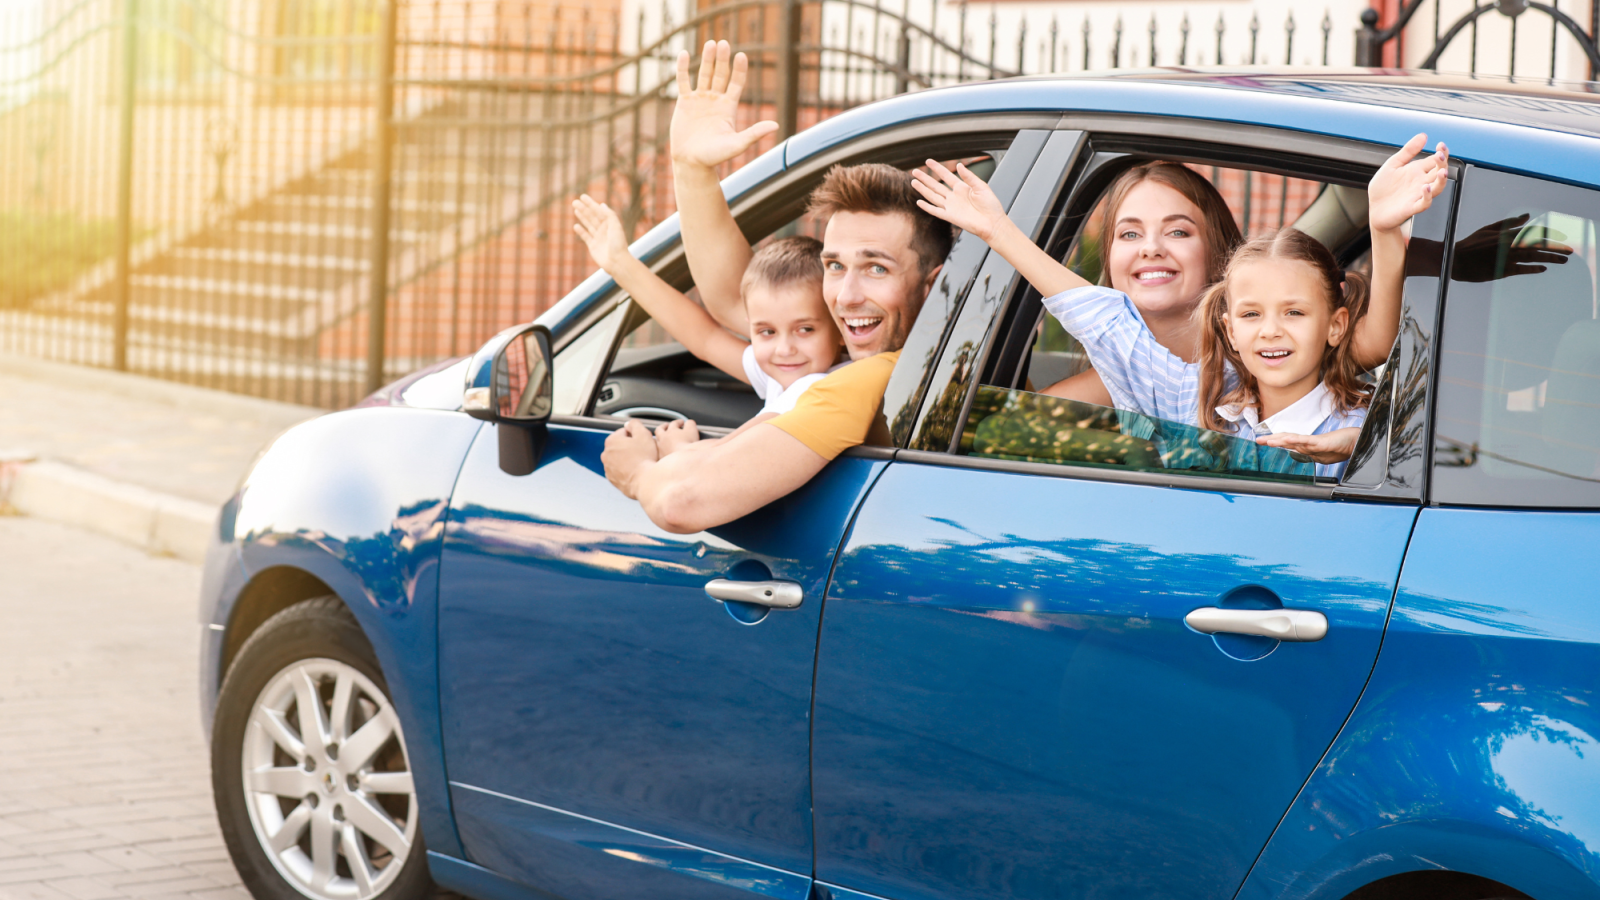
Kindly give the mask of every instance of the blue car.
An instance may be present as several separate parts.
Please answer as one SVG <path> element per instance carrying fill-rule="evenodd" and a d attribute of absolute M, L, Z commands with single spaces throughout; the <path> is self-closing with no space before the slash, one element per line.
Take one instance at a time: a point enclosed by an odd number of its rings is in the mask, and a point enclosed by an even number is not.
<path fill-rule="evenodd" d="M 908 338 L 883 402 L 894 445 L 849 450 L 802 489 L 745 518 L 697 535 L 666 534 L 604 479 L 602 441 L 627 418 L 694 418 L 713 433 L 746 420 L 761 401 L 672 342 L 603 275 L 590 278 L 535 323 L 510 329 L 479 350 L 279 436 L 224 507 L 204 573 L 201 689 L 219 818 L 238 871 L 260 900 L 416 900 L 439 885 L 480 900 L 1231 898 L 1600 898 L 1600 104 L 1592 94 L 1543 85 L 1389 74 L 1143 73 L 1113 78 L 1032 78 L 927 91 L 848 112 L 787 140 L 724 183 L 736 216 L 751 239 L 805 227 L 805 196 L 834 163 L 967 159 L 1042 247 L 1092 271 L 1096 209 L 1117 174 L 1147 159 L 1181 160 L 1227 186 L 1254 228 L 1296 224 L 1359 269 L 1367 252 L 1363 185 L 1395 147 L 1420 130 L 1452 148 L 1448 188 L 1412 223 L 1401 337 L 1373 378 L 1372 411 L 1341 479 L 1318 478 L 1307 460 L 1211 432 L 1034 392 L 1084 366 L 1083 355 L 1005 260 L 960 236 Z M 633 248 L 679 288 L 690 279 L 672 219 Z"/>

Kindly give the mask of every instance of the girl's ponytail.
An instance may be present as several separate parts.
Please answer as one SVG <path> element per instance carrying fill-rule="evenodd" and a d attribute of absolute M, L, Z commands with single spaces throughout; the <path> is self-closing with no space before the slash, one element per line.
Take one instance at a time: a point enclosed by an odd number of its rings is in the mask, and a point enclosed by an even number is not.
<path fill-rule="evenodd" d="M 1334 309 L 1345 308 L 1348 312 L 1348 325 L 1339 345 L 1325 348 L 1322 361 L 1322 380 L 1341 413 L 1367 405 L 1370 388 L 1360 380 L 1365 370 L 1354 358 L 1353 339 L 1357 324 L 1367 312 L 1370 296 L 1369 284 L 1363 276 L 1355 272 L 1346 272 L 1339 293 L 1334 299 Z"/>
<path fill-rule="evenodd" d="M 1255 380 L 1245 368 L 1229 337 L 1226 279 L 1205 288 L 1195 312 L 1200 339 L 1199 425 L 1204 428 L 1219 431 L 1229 430 L 1215 412 L 1216 407 L 1238 402 L 1249 402 L 1255 391 Z M 1230 392 L 1227 387 L 1227 371 L 1230 366 L 1238 376 L 1239 386 Z"/>

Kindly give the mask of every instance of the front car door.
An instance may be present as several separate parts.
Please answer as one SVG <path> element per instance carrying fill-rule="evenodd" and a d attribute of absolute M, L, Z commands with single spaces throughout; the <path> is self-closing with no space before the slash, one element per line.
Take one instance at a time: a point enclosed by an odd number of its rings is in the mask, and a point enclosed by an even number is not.
<path fill-rule="evenodd" d="M 1409 370 L 1427 367 L 1438 275 L 1418 269 L 1407 282 L 1408 328 L 1385 372 L 1380 399 L 1343 485 L 1272 473 L 1284 459 L 1232 470 L 1194 430 L 1025 391 L 1039 296 L 1013 286 L 1013 273 L 992 256 L 951 335 L 918 424 L 863 504 L 830 585 L 818 660 L 814 764 L 818 880 L 840 898 L 859 893 L 893 898 L 1230 897 L 1355 703 L 1372 666 L 1420 496 L 1407 438 L 1426 403 L 1393 402 Z M 1062 254 L 1113 174 L 1138 160 L 1139 135 L 1054 134 L 1022 195 L 1039 203 L 1032 229 L 1053 253 Z M 1194 127 L 1210 143 L 1166 144 L 1144 154 L 1321 179 L 1355 190 L 1387 153 L 1379 147 L 1321 145 L 1272 132 Z M 1205 607 L 1266 612 L 1280 606 L 1324 615 L 1327 636 L 1308 643 L 1198 632 L 1184 624 L 1189 612 Z M 1416 236 L 1443 241 L 1452 197 L 1445 196 L 1415 226 Z M 1204 457 L 1209 475 L 1187 471 Z"/>
<path fill-rule="evenodd" d="M 455 819 L 471 862 L 571 900 L 608 896 L 693 897 L 758 895 L 805 900 L 812 870 L 810 743 L 813 662 L 826 582 L 850 517 L 891 454 L 888 448 L 856 448 L 830 465 L 803 489 L 743 519 L 698 535 L 665 534 L 605 480 L 599 458 L 604 439 L 622 420 L 598 413 L 669 414 L 668 403 L 717 404 L 733 388 L 685 362 L 625 297 L 616 297 L 597 308 L 559 347 L 555 364 L 557 412 L 536 471 L 516 478 L 498 469 L 495 426 L 485 426 L 468 457 L 452 500 L 440 572 L 440 674 L 445 752 Z M 766 609 L 713 602 L 706 587 L 713 580 L 789 582 L 804 595 L 798 609 Z M 1043 136 L 1012 140 L 1013 133 L 967 136 L 1001 160 L 991 179 L 1001 195 L 1014 197 Z M 954 253 L 936 290 L 947 297 L 969 281 L 984 252 L 969 241 Z M 818 163 L 768 203 L 797 207 L 824 166 Z M 895 378 L 921 384 L 926 355 L 906 355 Z M 932 152 L 924 140 L 887 161 L 919 160 Z M 942 331 L 945 309 L 932 301 L 926 326 Z M 939 150 L 961 144 L 945 131 Z"/>

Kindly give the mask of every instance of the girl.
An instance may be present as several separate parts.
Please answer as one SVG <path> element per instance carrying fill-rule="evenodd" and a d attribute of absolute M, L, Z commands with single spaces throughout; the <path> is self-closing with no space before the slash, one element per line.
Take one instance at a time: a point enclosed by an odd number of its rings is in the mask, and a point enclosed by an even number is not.
<path fill-rule="evenodd" d="M 1334 393 L 1331 405 L 1324 409 L 1324 347 L 1336 351 L 1355 327 L 1365 331 L 1366 343 L 1390 346 L 1398 332 L 1405 249 L 1404 222 L 1428 208 L 1447 175 L 1447 151 L 1441 143 L 1433 156 L 1414 160 L 1427 138 L 1419 133 L 1384 164 L 1368 185 L 1374 283 L 1370 299 L 1363 296 L 1359 279 L 1329 278 L 1328 271 L 1294 254 L 1310 255 L 1301 239 L 1285 238 L 1285 255 L 1259 249 L 1230 267 L 1209 309 L 1221 325 L 1201 331 L 1202 356 L 1210 356 L 1211 380 L 1202 379 L 1202 364 L 1184 362 L 1159 343 L 1124 293 L 1090 284 L 1045 253 L 1010 222 L 991 190 L 962 166 L 954 173 L 929 159 L 929 173 L 915 172 L 923 209 L 984 239 L 1046 297 L 1045 306 L 1086 348 L 1098 372 L 1119 403 L 1152 417 L 1198 424 L 1203 382 L 1210 386 L 1210 398 L 1229 404 L 1220 415 L 1228 430 L 1304 453 L 1319 463 L 1318 475 L 1337 475 L 1353 448 L 1359 424 L 1341 404 L 1358 402 Z M 1361 300 L 1367 299 L 1371 314 L 1362 318 Z"/>

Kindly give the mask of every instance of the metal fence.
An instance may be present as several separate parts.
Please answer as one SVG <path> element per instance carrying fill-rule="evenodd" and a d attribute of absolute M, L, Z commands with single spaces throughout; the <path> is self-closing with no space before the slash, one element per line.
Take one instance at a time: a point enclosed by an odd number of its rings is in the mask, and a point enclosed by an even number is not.
<path fill-rule="evenodd" d="M 687 0 L 603 7 L 479 0 L 15 0 L 0 8 L 0 348 L 324 407 L 346 406 L 380 383 L 425 364 L 469 352 L 500 327 L 538 315 L 591 269 L 571 231 L 568 201 L 581 190 L 605 197 L 637 233 L 674 211 L 665 144 L 677 52 L 727 37 L 752 56 L 744 119 L 777 118 L 789 134 L 851 107 L 897 93 L 998 76 L 1129 66 L 1267 62 L 1338 64 L 1397 45 L 1405 29 L 1357 31 L 1358 7 L 1264 19 L 1253 7 L 1191 7 L 1146 14 L 1127 7 L 1049 7 L 1037 12 L 920 0 L 732 0 L 698 10 Z M 1224 191 L 1266 223 L 1299 189 L 1234 173 Z M 1400 12 L 1413 20 L 1422 4 L 1448 0 L 1416 0 Z"/>

